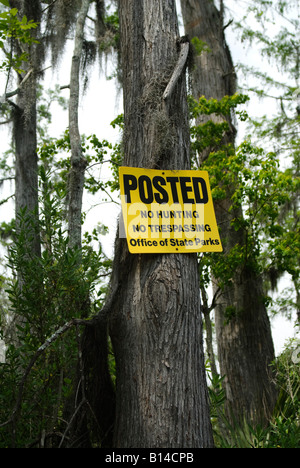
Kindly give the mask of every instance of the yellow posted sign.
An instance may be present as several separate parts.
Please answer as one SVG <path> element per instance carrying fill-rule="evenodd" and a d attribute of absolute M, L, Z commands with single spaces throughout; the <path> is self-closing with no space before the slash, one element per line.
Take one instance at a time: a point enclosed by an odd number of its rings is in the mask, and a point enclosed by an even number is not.
<path fill-rule="evenodd" d="M 208 175 L 207 171 L 175 171 L 153 170 L 139 168 L 121 167 L 119 171 L 121 195 L 122 211 L 126 236 L 130 252 L 135 254 L 146 253 L 181 253 L 204 252 L 221 252 L 222 248 L 217 225 L 210 188 Z"/>

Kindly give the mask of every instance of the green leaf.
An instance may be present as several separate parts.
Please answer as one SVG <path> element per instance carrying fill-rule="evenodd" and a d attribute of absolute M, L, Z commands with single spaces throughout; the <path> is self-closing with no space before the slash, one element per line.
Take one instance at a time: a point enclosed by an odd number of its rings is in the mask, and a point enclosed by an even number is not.
<path fill-rule="evenodd" d="M 191 39 L 192 46 L 193 45 L 196 52 L 196 54 L 200 56 L 203 52 L 207 52 L 208 53 L 212 52 L 211 50 L 205 41 L 200 40 L 198 37 L 195 37 Z"/>
<path fill-rule="evenodd" d="M 7 0 L 0 0 L 0 4 L 1 3 L 5 6 L 9 7 L 10 5 L 9 6 L 9 1 Z"/>

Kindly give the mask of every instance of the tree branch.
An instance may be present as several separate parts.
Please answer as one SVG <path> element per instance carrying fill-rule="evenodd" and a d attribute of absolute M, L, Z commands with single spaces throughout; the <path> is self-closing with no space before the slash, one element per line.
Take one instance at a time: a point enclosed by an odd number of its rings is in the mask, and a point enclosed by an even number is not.
<path fill-rule="evenodd" d="M 32 67 L 26 74 L 18 87 L 13 91 L 7 93 L 5 90 L 5 92 L 2 96 L 0 100 L 0 102 L 4 102 L 6 99 L 8 102 L 8 99 L 18 94 L 24 85 L 28 80 L 32 74 L 34 70 Z M 42 73 L 48 69 L 52 67 L 50 66 L 49 66 L 37 72 L 38 73 Z"/>
<path fill-rule="evenodd" d="M 12 122 L 14 120 L 12 119 L 8 119 L 8 120 L 0 122 L 0 125 L 5 125 Z"/>
<path fill-rule="evenodd" d="M 79 128 L 78 107 L 79 103 L 80 73 L 80 62 L 82 53 L 84 37 L 84 28 L 86 19 L 90 5 L 90 0 L 83 0 L 81 6 L 76 22 L 75 41 L 71 67 L 70 86 L 69 113 L 69 128 L 71 151 L 71 156 L 70 160 L 71 166 L 69 174 L 68 187 L 69 191 L 68 196 L 68 222 L 69 242 L 71 247 L 76 247 L 81 248 L 82 244 L 81 236 L 82 225 L 81 227 L 82 209 L 82 201 L 84 186 L 85 171 L 87 162 L 83 155 L 81 145 L 81 138 Z"/>
<path fill-rule="evenodd" d="M 61 336 L 69 330 L 75 325 L 82 325 L 89 326 L 94 325 L 93 320 L 86 320 L 78 319 L 74 318 L 65 324 L 56 331 L 51 337 L 46 340 L 44 344 L 40 346 L 32 358 L 26 369 L 19 385 L 19 390 L 18 392 L 16 404 L 11 416 L 6 422 L 0 424 L 0 428 L 15 422 L 20 411 L 23 393 L 26 381 L 30 373 L 32 368 L 39 357 L 49 346 Z"/>
<path fill-rule="evenodd" d="M 11 180 L 15 180 L 15 177 L 13 176 L 11 177 L 7 177 L 0 179 L 0 184 L 6 181 Z"/>
<path fill-rule="evenodd" d="M 30 77 L 33 71 L 33 69 L 30 69 L 25 76 L 20 84 L 17 89 L 11 92 L 5 93 L 4 98 L 4 100 L 8 100 L 7 99 L 12 97 L 18 94 L 20 91 L 22 87 Z M 3 100 L 3 97 L 2 98 Z"/>
<path fill-rule="evenodd" d="M 57 2 L 57 0 L 53 0 L 52 3 L 51 3 L 45 7 L 42 11 L 42 15 Z"/>
<path fill-rule="evenodd" d="M 181 50 L 180 55 L 178 60 L 171 78 L 164 92 L 163 96 L 163 100 L 166 101 L 170 98 L 174 91 L 176 85 L 183 72 L 187 62 L 189 51 L 189 42 L 184 42 L 182 43 L 181 44 Z"/>

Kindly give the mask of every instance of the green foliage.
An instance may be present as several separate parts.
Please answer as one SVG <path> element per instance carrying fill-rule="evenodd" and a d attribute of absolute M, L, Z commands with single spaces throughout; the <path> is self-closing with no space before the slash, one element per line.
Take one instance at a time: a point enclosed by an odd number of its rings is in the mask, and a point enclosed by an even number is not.
<path fill-rule="evenodd" d="M 81 250 L 69 248 L 66 218 L 66 206 L 71 150 L 69 132 L 65 132 L 60 138 L 49 138 L 48 127 L 52 118 L 50 107 L 54 102 L 65 108 L 67 103 L 62 99 L 58 88 L 44 92 L 41 86 L 38 90 L 39 140 L 38 154 L 39 164 L 39 222 L 33 226 L 33 217 L 25 210 L 19 214 L 17 232 L 15 223 L 1 225 L 1 235 L 10 247 L 8 261 L 10 273 L 2 287 L 6 287 L 8 298 L 1 309 L 0 336 L 4 338 L 7 345 L 6 363 L 0 366 L 1 393 L 0 398 L 0 424 L 9 420 L 18 401 L 24 373 L 40 346 L 60 328 L 73 319 L 90 319 L 100 310 L 107 293 L 107 280 L 111 271 L 111 260 L 104 255 L 99 236 L 107 234 L 108 228 L 100 223 L 92 230 L 83 234 Z M 39 356 L 27 377 L 21 396 L 21 405 L 14 421 L 0 427 L 0 447 L 21 447 L 40 446 L 42 442 L 48 447 L 57 447 L 67 426 L 69 401 L 73 394 L 79 358 L 80 327 L 73 327 L 64 336 L 57 339 Z M 106 140 L 99 140 L 96 135 L 82 135 L 82 152 L 88 164 L 85 182 L 85 192 L 111 200 L 110 190 L 118 188 L 117 168 L 121 158 L 120 144 L 113 145 Z M 111 180 L 104 182 L 94 174 L 97 167 L 102 168 L 105 163 L 110 164 L 115 171 L 115 177 Z M 33 256 L 29 247 L 31 238 L 36 231 L 40 235 L 42 248 L 41 257 Z M 112 374 L 116 374 L 114 356 L 110 348 L 109 364 Z M 122 125 L 121 115 L 113 125 Z"/>
<path fill-rule="evenodd" d="M 210 412 L 211 420 L 214 430 L 217 431 L 218 425 L 219 420 L 221 415 L 224 411 L 224 404 L 226 400 L 226 396 L 222 384 L 224 377 L 220 377 L 220 376 L 212 373 L 208 362 L 206 366 L 207 375 L 209 380 L 209 385 L 208 387 L 210 403 Z"/>
<path fill-rule="evenodd" d="M 230 281 L 238 269 L 248 267 L 256 270 L 260 274 L 274 268 L 281 273 L 288 272 L 296 281 L 299 277 L 299 264 L 298 259 L 300 254 L 298 217 L 295 218 L 295 210 L 292 203 L 300 189 L 300 177 L 289 169 L 281 171 L 279 155 L 274 152 L 268 152 L 246 140 L 236 149 L 230 144 L 222 144 L 224 136 L 230 130 L 229 125 L 225 119 L 238 105 L 247 102 L 247 96 L 241 96 L 235 95 L 230 98 L 226 96 L 219 102 L 215 99 L 207 100 L 202 96 L 197 103 L 190 97 L 191 118 L 196 118 L 200 115 L 216 115 L 223 116 L 223 121 L 215 123 L 212 119 L 201 125 L 192 125 L 192 148 L 194 156 L 195 166 L 197 166 L 197 154 L 209 148 L 210 154 L 200 168 L 209 172 L 212 195 L 216 204 L 220 200 L 230 197 L 229 217 L 232 228 L 237 231 L 242 230 L 246 241 L 244 245 L 235 245 L 224 255 L 207 254 L 202 259 L 208 269 L 209 265 L 221 288 Z M 283 224 L 282 213 L 283 207 L 290 208 L 290 215 L 286 217 Z M 244 217 L 236 217 L 235 213 L 241 211 Z M 223 226 L 219 226 L 221 233 Z M 227 241 L 223 239 L 225 246 Z"/>
<path fill-rule="evenodd" d="M 90 319 L 102 306 L 107 287 L 103 279 L 110 274 L 111 261 L 103 254 L 97 229 L 84 235 L 82 249 L 70 249 L 67 235 L 64 210 L 65 192 L 57 179 L 51 176 L 50 160 L 59 147 L 68 148 L 69 143 L 67 135 L 60 142 L 43 148 L 40 169 L 40 209 L 39 224 L 33 224 L 33 217 L 24 209 L 18 216 L 18 229 L 13 231 L 13 243 L 10 248 L 8 262 L 12 274 L 6 287 L 9 300 L 9 314 L 13 322 L 9 328 L 15 332 L 8 340 L 8 330 L 4 320 L 0 327 L 6 338 L 7 346 L 6 363 L 0 366 L 1 391 L 0 396 L 0 422 L 9 421 L 19 397 L 25 370 L 41 345 L 67 322 L 75 318 L 82 319 Z M 47 438 L 45 446 L 56 446 L 67 426 L 65 410 L 72 395 L 78 360 L 78 342 L 81 330 L 74 327 L 62 338 L 55 340 L 47 350 L 38 357 L 27 378 L 21 397 L 21 406 L 13 422 L 0 428 L 0 444 L 1 448 L 40 446 L 44 433 Z M 43 254 L 39 257 L 32 255 L 29 241 L 36 231 L 40 233 Z"/>
<path fill-rule="evenodd" d="M 43 347 L 51 339 L 68 323 L 74 319 L 89 321 L 101 308 L 108 289 L 107 280 L 111 271 L 111 262 L 102 251 L 100 236 L 107 233 L 108 228 L 100 223 L 92 231 L 83 233 L 82 250 L 70 249 L 66 221 L 66 203 L 68 195 L 68 176 L 70 168 L 70 138 L 67 130 L 60 138 L 49 138 L 48 127 L 52 120 L 51 104 L 55 102 L 66 110 L 66 101 L 62 98 L 58 87 L 45 93 L 41 86 L 37 88 L 39 184 L 39 216 L 32 217 L 25 208 L 18 214 L 18 223 L 2 224 L 0 233 L 9 246 L 8 265 L 10 272 L 9 277 L 0 276 L 1 300 L 0 313 L 0 337 L 4 339 L 7 346 L 5 364 L 0 363 L 0 447 L 56 447 L 67 429 L 71 416 L 70 401 L 76 399 L 74 385 L 81 362 L 80 349 L 81 328 L 78 324 L 69 329 L 67 333 L 51 341 L 51 346 Z M 100 139 L 95 135 L 82 135 L 82 153 L 87 163 L 85 189 L 89 194 L 111 200 L 111 191 L 118 189 L 117 169 L 121 159 L 121 147 Z M 26 52 L 34 41 L 31 36 L 32 30 L 39 26 L 25 17 L 18 19 L 18 12 L 15 8 L 7 11 L 1 6 L 0 21 L 0 45 L 6 58 L 1 65 L 2 70 L 8 71 L 12 68 L 21 73 L 21 65 L 28 57 L 25 53 L 14 57 L 10 51 L 17 42 Z M 118 16 L 114 13 L 105 16 L 105 37 L 99 41 L 101 49 L 117 45 L 119 39 Z M 103 182 L 95 169 L 103 167 L 106 163 L 111 165 L 114 171 L 113 180 Z M 41 240 L 41 256 L 33 255 L 29 246 L 31 238 L 38 233 Z M 0 161 L 0 168 L 10 176 L 12 171 L 7 158 Z M 115 362 L 110 345 L 109 364 L 112 374 L 115 374 Z M 4 302 L 2 288 L 6 288 L 8 300 Z M 121 116 L 112 125 L 123 125 Z M 4 8 L 10 5 L 6 0 L 0 0 Z"/>
<path fill-rule="evenodd" d="M 203 96 L 197 101 L 189 95 L 189 102 L 191 117 L 195 118 L 200 115 L 209 115 L 214 114 L 224 116 L 229 115 L 231 111 L 235 109 L 238 105 L 245 104 L 249 99 L 248 95 L 239 94 L 235 94 L 231 96 L 224 96 L 221 100 L 213 99 L 207 99 Z"/>
<path fill-rule="evenodd" d="M 18 18 L 18 11 L 16 7 L 11 9 L 0 12 L 0 48 L 4 52 L 5 58 L 0 65 L 0 70 L 8 71 L 10 68 L 14 68 L 17 72 L 21 72 L 22 62 L 26 61 L 28 57 L 25 51 L 18 55 L 14 55 L 10 52 L 10 48 L 9 44 L 13 43 L 14 40 L 24 45 L 28 45 L 38 41 L 33 39 L 31 32 L 32 29 L 36 29 L 38 25 L 24 15 L 20 21 Z M 9 7 L 9 2 L 6 0 L 1 0 L 0 3 L 6 7 Z"/>
<path fill-rule="evenodd" d="M 248 96 L 240 94 L 236 94 L 232 96 L 225 96 L 219 101 L 216 99 L 210 99 L 208 100 L 203 96 L 196 100 L 190 95 L 188 99 L 190 112 L 191 123 L 201 115 L 210 116 L 216 116 L 220 117 L 220 122 L 216 123 L 216 121 L 212 119 L 201 125 L 191 125 L 190 129 L 192 142 L 192 152 L 194 156 L 194 160 L 195 166 L 197 166 L 196 155 L 208 148 L 212 151 L 214 151 L 221 148 L 224 136 L 231 131 L 230 126 L 225 116 L 230 116 L 238 106 L 244 104 L 249 100 Z M 236 111 L 242 120 L 247 119 L 247 113 L 244 111 Z"/>
<path fill-rule="evenodd" d="M 104 16 L 103 21 L 105 28 L 105 34 L 100 38 L 99 45 L 100 51 L 106 52 L 112 48 L 118 51 L 120 38 L 119 29 L 119 16 L 117 11 L 113 11 L 115 12 L 110 12 Z"/>
<path fill-rule="evenodd" d="M 284 2 L 281 0 L 265 1 L 261 0 L 253 0 L 246 10 L 244 18 L 240 21 L 236 22 L 236 27 L 240 32 L 242 42 L 247 42 L 251 45 L 255 44 L 259 46 L 262 57 L 266 57 L 269 61 L 275 63 L 291 75 L 297 74 L 297 70 L 296 63 L 298 59 L 298 41 L 299 19 L 297 12 L 297 8 L 299 8 L 298 0 L 292 0 L 288 2 Z M 251 26 L 247 26 L 250 18 Z M 276 24 L 276 29 L 272 26 Z"/>
<path fill-rule="evenodd" d="M 113 151 L 111 155 L 111 166 L 112 176 L 111 181 L 108 182 L 108 186 L 109 186 L 112 192 L 120 190 L 119 183 L 119 168 L 122 164 L 123 159 L 122 144 L 118 142 L 114 147 Z M 120 114 L 111 122 L 111 126 L 115 129 L 115 128 L 119 128 L 122 133 L 124 129 L 124 115 Z"/>
<path fill-rule="evenodd" d="M 192 127 L 192 148 L 194 152 L 194 164 L 197 168 L 197 153 L 208 149 L 208 156 L 200 168 L 209 171 L 213 197 L 216 203 L 230 196 L 229 218 L 232 228 L 237 231 L 242 230 L 246 241 L 243 246 L 237 244 L 228 249 L 225 238 L 226 254 L 206 254 L 201 257 L 200 263 L 201 281 L 204 286 L 208 285 L 212 274 L 221 289 L 232 280 L 237 271 L 247 268 L 255 269 L 258 274 L 266 274 L 272 269 L 281 272 L 288 272 L 296 283 L 299 278 L 299 215 L 295 215 L 294 200 L 300 190 L 300 177 L 291 169 L 281 170 L 279 155 L 256 146 L 248 138 L 236 149 L 230 144 L 222 144 L 224 135 L 230 129 L 225 117 L 240 103 L 247 102 L 245 98 L 231 100 L 226 97 L 219 103 L 215 100 L 206 101 L 202 96 L 198 103 L 190 99 L 191 118 L 196 118 L 200 115 L 213 115 L 224 116 L 216 123 L 212 119 L 208 123 Z M 216 447 L 221 448 L 284 448 L 299 447 L 300 439 L 299 397 L 300 387 L 299 365 L 291 361 L 291 349 L 288 347 L 275 363 L 277 383 L 280 391 L 276 408 L 268 427 L 252 427 L 245 420 L 244 424 L 232 424 L 226 416 L 224 404 L 227 399 L 222 386 L 224 377 L 208 374 L 210 383 L 209 392 L 211 407 L 211 415 Z M 228 321 L 240 313 L 233 305 L 226 308 L 225 316 Z M 239 218 L 234 215 L 242 209 L 243 218 Z M 288 303 L 295 309 L 296 304 Z M 281 216 L 284 207 L 285 217 Z M 238 115 L 246 116 L 243 111 Z M 264 301 L 270 302 L 267 296 Z"/>
<path fill-rule="evenodd" d="M 218 376 L 209 376 L 210 381 L 209 390 L 211 405 L 211 416 L 214 433 L 215 443 L 217 448 L 300 448 L 300 375 L 299 364 L 293 362 L 293 352 L 294 348 L 293 343 L 289 343 L 282 354 L 277 359 L 274 365 L 278 387 L 280 389 L 276 407 L 269 425 L 263 428 L 258 426 L 254 427 L 245 422 L 239 425 L 230 423 L 224 412 L 224 404 L 226 397 L 222 388 L 222 381 L 225 379 Z"/>
<path fill-rule="evenodd" d="M 106 140 L 99 140 L 97 136 L 95 134 L 88 136 L 82 135 L 81 140 L 83 155 L 87 162 L 88 166 L 86 171 L 85 184 L 85 188 L 87 192 L 93 195 L 100 192 L 106 195 L 106 201 L 113 201 L 110 191 L 118 190 L 118 167 L 121 162 L 121 155 L 120 144 L 117 143 L 113 145 Z M 68 175 L 70 168 L 70 160 L 71 148 L 70 143 L 69 132 L 67 129 L 60 138 L 45 138 L 39 148 L 39 157 L 42 168 L 51 168 L 48 175 L 55 185 L 58 190 L 66 195 Z M 96 178 L 92 170 L 97 166 L 101 167 L 104 163 L 110 163 L 113 174 L 112 178 L 104 182 Z"/>
<path fill-rule="evenodd" d="M 202 53 L 207 52 L 211 52 L 211 50 L 208 46 L 207 43 L 201 40 L 197 37 L 195 37 L 191 39 L 191 42 L 194 48 L 196 54 L 200 56 Z"/>
<path fill-rule="evenodd" d="M 60 110 L 67 110 L 68 106 L 67 99 L 61 96 L 60 86 L 56 85 L 53 89 L 49 89 L 45 90 L 41 84 L 37 84 L 37 113 L 38 117 L 37 122 L 37 135 L 39 141 L 44 141 L 48 139 L 48 130 L 49 126 L 52 122 L 52 110 L 51 108 L 53 104 L 58 104 Z"/>
<path fill-rule="evenodd" d="M 7 287 L 10 311 L 1 308 L 0 336 L 8 337 L 7 314 L 14 319 L 6 356 L 6 364 L 0 364 L 0 422 L 9 421 L 15 407 L 25 370 L 41 345 L 71 318 L 90 319 L 102 305 L 107 286 L 103 279 L 110 273 L 111 263 L 103 254 L 98 235 L 108 229 L 100 225 L 91 232 L 84 234 L 82 251 L 69 248 L 65 219 L 68 174 L 70 169 L 70 138 L 67 130 L 59 139 L 49 138 L 46 127 L 51 121 L 50 103 L 55 101 L 65 105 L 56 88 L 46 99 L 41 93 L 38 110 L 46 123 L 39 125 L 40 146 L 38 150 L 40 191 L 40 219 L 38 225 L 32 225 L 32 218 L 26 210 L 20 213 L 18 233 L 14 224 L 2 225 L 1 233 L 8 238 L 13 235 L 15 243 L 11 246 L 8 263 L 12 273 L 9 284 L 5 286 L 5 278 L 0 276 L 0 288 Z M 280 104 L 284 111 L 294 113 L 291 118 L 283 113 L 271 122 L 268 118 L 252 121 L 245 110 L 237 110 L 238 106 L 245 104 L 249 98 L 244 95 L 225 96 L 221 101 L 202 97 L 197 101 L 189 99 L 192 122 L 200 115 L 219 117 L 219 124 L 212 119 L 203 125 L 191 125 L 194 168 L 198 166 L 196 154 L 205 151 L 209 154 L 201 168 L 209 171 L 215 204 L 230 195 L 231 205 L 229 211 L 232 230 L 244 232 L 245 245 L 235 245 L 224 254 L 205 254 L 201 259 L 200 267 L 202 284 L 207 285 L 213 273 L 221 289 L 230 282 L 238 269 L 251 268 L 262 274 L 274 269 L 278 272 L 288 272 L 296 283 L 299 279 L 299 209 L 297 203 L 300 185 L 298 168 L 280 169 L 279 158 L 280 150 L 265 150 L 246 139 L 236 150 L 231 144 L 224 145 L 224 136 L 232 131 L 226 117 L 234 113 L 243 121 L 247 120 L 254 125 L 259 138 L 280 138 L 285 152 L 292 148 L 292 159 L 299 164 L 299 139 L 297 135 L 299 116 L 295 115 L 295 98 L 300 90 L 295 86 L 288 86 L 257 70 L 256 77 L 262 79 L 264 84 L 257 92 L 262 96 L 275 85 L 285 89 Z M 14 423 L 0 427 L 0 447 L 55 446 L 67 427 L 65 411 L 72 393 L 78 358 L 79 327 L 74 328 L 55 342 L 39 357 L 32 368 L 23 390 L 20 410 L 14 419 Z M 299 446 L 299 367 L 292 362 L 290 348 L 275 362 L 280 393 L 276 409 L 269 428 L 253 428 L 246 423 L 241 427 L 229 424 L 224 415 L 225 394 L 222 385 L 224 377 L 209 374 L 209 392 L 216 445 L 222 447 L 286 448 Z M 110 191 L 118 190 L 118 167 L 122 162 L 122 148 L 94 135 L 82 136 L 82 151 L 88 165 L 85 189 L 92 195 L 103 194 L 111 199 Z M 0 14 L 0 46 L 6 54 L 6 59 L 0 67 L 4 70 L 14 67 L 18 72 L 26 55 L 14 57 L 4 49 L 4 42 L 18 40 L 27 45 L 31 43 L 30 31 L 38 26 L 24 18 L 19 22 L 16 8 Z M 242 38 L 262 42 L 265 56 L 279 58 L 282 66 L 294 73 L 296 69 L 289 57 L 294 57 L 295 51 L 291 47 L 296 38 L 291 31 L 284 30 L 272 41 L 259 32 L 249 31 Z M 99 46 L 104 50 L 119 43 L 119 17 L 114 13 L 104 18 L 106 34 Z M 264 21 L 274 2 L 253 0 L 251 7 L 257 21 Z M 103 183 L 92 169 L 107 162 L 111 164 L 113 175 L 112 180 Z M 42 257 L 33 257 L 28 247 L 31 238 L 36 231 L 42 239 Z M 191 40 L 197 53 L 209 52 L 205 42 Z M 226 309 L 227 321 L 240 312 L 232 306 Z M 287 6 L 287 2 L 277 1 L 278 11 L 283 14 Z M 123 128 L 123 116 L 119 116 L 111 125 Z M 110 348 L 110 371 L 115 375 L 115 362 Z M 235 216 L 237 208 L 242 208 L 243 218 Z M 0 0 L 3 6 L 9 6 L 8 0 Z"/>
<path fill-rule="evenodd" d="M 295 290 L 299 290 L 299 188 L 299 164 L 300 160 L 299 119 L 300 106 L 299 71 L 299 0 L 284 1 L 280 0 L 267 1 L 255 0 L 248 7 L 242 20 L 236 23 L 236 28 L 240 33 L 242 41 L 251 46 L 255 45 L 264 61 L 260 61 L 261 68 L 249 68 L 247 64 L 240 65 L 244 78 L 243 89 L 247 89 L 262 100 L 262 107 L 269 109 L 271 104 L 273 111 L 259 117 L 253 116 L 249 118 L 247 130 L 252 136 L 252 140 L 276 154 L 277 160 L 284 169 L 278 179 L 278 192 L 282 192 L 284 185 L 288 193 L 280 199 L 280 195 L 274 205 L 272 197 L 269 209 L 273 211 L 274 221 L 270 221 L 269 235 L 270 239 L 269 250 L 264 253 L 264 263 L 268 264 L 268 258 L 274 258 L 270 271 L 278 279 L 283 272 L 288 272 L 291 277 Z M 285 300 L 277 301 L 277 310 L 280 301 L 281 310 L 290 309 L 293 302 L 291 288 L 287 288 L 288 295 Z M 262 67 L 268 62 L 267 72 Z"/>
<path fill-rule="evenodd" d="M 256 0 L 247 8 L 244 19 L 236 23 L 236 28 L 239 32 L 242 41 L 251 46 L 255 44 L 261 56 L 265 61 L 260 61 L 260 67 L 250 67 L 246 64 L 240 64 L 241 77 L 245 80 L 241 86 L 265 101 L 268 109 L 270 104 L 274 107 L 273 116 L 270 112 L 260 117 L 252 117 L 249 121 L 249 130 L 258 140 L 263 138 L 265 144 L 269 144 L 279 153 L 299 161 L 299 115 L 298 111 L 299 89 L 299 18 L 297 12 L 299 8 L 299 0 L 292 0 L 288 2 L 277 0 L 270 2 L 265 2 L 261 0 Z M 251 87 L 247 82 L 251 76 Z M 267 60 L 268 66 L 264 67 Z M 268 72 L 261 67 L 267 68 Z"/>

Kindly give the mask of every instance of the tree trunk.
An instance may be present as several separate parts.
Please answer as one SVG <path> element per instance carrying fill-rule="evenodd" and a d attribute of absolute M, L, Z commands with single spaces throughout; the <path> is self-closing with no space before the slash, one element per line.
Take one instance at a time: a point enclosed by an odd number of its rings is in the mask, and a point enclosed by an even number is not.
<path fill-rule="evenodd" d="M 72 60 L 70 83 L 69 120 L 69 126 L 71 150 L 71 168 L 68 183 L 68 207 L 69 241 L 71 247 L 76 247 L 81 248 L 82 242 L 82 204 L 84 185 L 84 181 L 86 165 L 86 161 L 82 154 L 81 142 L 81 138 L 79 130 L 78 116 L 79 96 L 80 64 L 82 52 L 84 33 L 84 27 L 90 4 L 90 0 L 82 0 L 81 6 L 76 23 L 75 40 L 74 50 Z"/>
<path fill-rule="evenodd" d="M 30 241 L 31 246 L 27 246 L 33 256 L 40 256 L 40 243 L 38 225 L 38 161 L 36 143 L 36 81 L 33 75 L 19 93 L 17 101 L 17 106 L 14 110 L 14 129 L 15 151 L 15 204 L 16 220 L 17 230 L 20 226 L 20 221 L 19 216 L 26 207 L 26 212 L 25 216 L 27 221 L 31 220 L 28 225 L 31 230 L 30 235 L 34 234 Z"/>
<path fill-rule="evenodd" d="M 32 229 L 30 243 L 27 247 L 33 256 L 40 256 L 40 240 L 38 226 L 38 171 L 37 140 L 36 131 L 37 125 L 36 104 L 37 76 L 39 60 L 37 51 L 39 46 L 38 44 L 29 45 L 28 56 L 28 61 L 23 63 L 22 66 L 24 71 L 18 75 L 19 89 L 16 104 L 13 109 L 14 117 L 15 164 L 15 201 L 16 221 L 17 229 L 19 225 L 19 215 L 26 208 L 27 221 Z M 30 19 L 36 21 L 40 21 L 40 9 L 38 5 L 34 9 L 32 3 L 25 0 L 17 3 L 20 16 L 26 15 Z"/>
<path fill-rule="evenodd" d="M 275 386 L 271 379 L 270 364 L 275 358 L 270 325 L 263 299 L 262 279 L 255 271 L 254 265 L 246 265 L 234 274 L 232 284 L 226 286 L 216 308 L 216 330 L 220 368 L 221 374 L 226 376 L 224 381 L 227 398 L 228 415 L 235 421 L 240 421 L 245 418 L 252 423 L 266 423 L 272 412 L 276 397 Z M 236 78 L 230 52 L 225 40 L 223 24 L 223 14 L 215 6 L 212 0 L 182 0 L 181 4 L 186 33 L 191 38 L 196 37 L 205 42 L 211 50 L 195 58 L 196 63 L 192 75 L 192 92 L 196 99 L 203 95 L 208 99 L 212 98 L 220 100 L 226 95 L 233 95 L 236 91 Z M 243 217 L 242 210 L 235 210 L 229 212 L 234 186 L 225 199 L 215 204 L 216 214 L 225 255 L 236 245 L 245 246 L 246 238 L 245 232 L 241 229 L 237 231 L 231 226 L 231 219 Z M 232 120 L 226 116 L 231 131 L 224 137 L 223 144 L 235 143 L 235 132 Z M 230 320 L 225 319 L 228 309 L 236 311 Z M 208 156 L 210 149 L 207 154 L 199 155 L 200 163 Z M 218 121 L 223 117 L 211 116 L 211 120 Z M 205 123 L 205 115 L 200 123 Z"/>
<path fill-rule="evenodd" d="M 128 447 L 162 448 L 212 447 L 213 443 L 210 421 L 202 342 L 202 326 L 200 312 L 197 260 L 195 254 L 165 255 L 130 255 L 125 240 L 117 238 L 111 287 L 112 292 L 109 318 L 110 332 L 115 353 L 117 374 L 116 395 L 116 416 L 114 432 L 114 447 Z M 121 37 L 121 47 L 125 119 L 124 144 L 124 165 L 149 168 L 170 169 L 189 169 L 189 131 L 185 81 L 185 72 L 180 78 L 172 95 L 164 102 L 163 95 L 179 56 L 177 18 L 174 0 L 120 0 L 119 5 Z"/>

